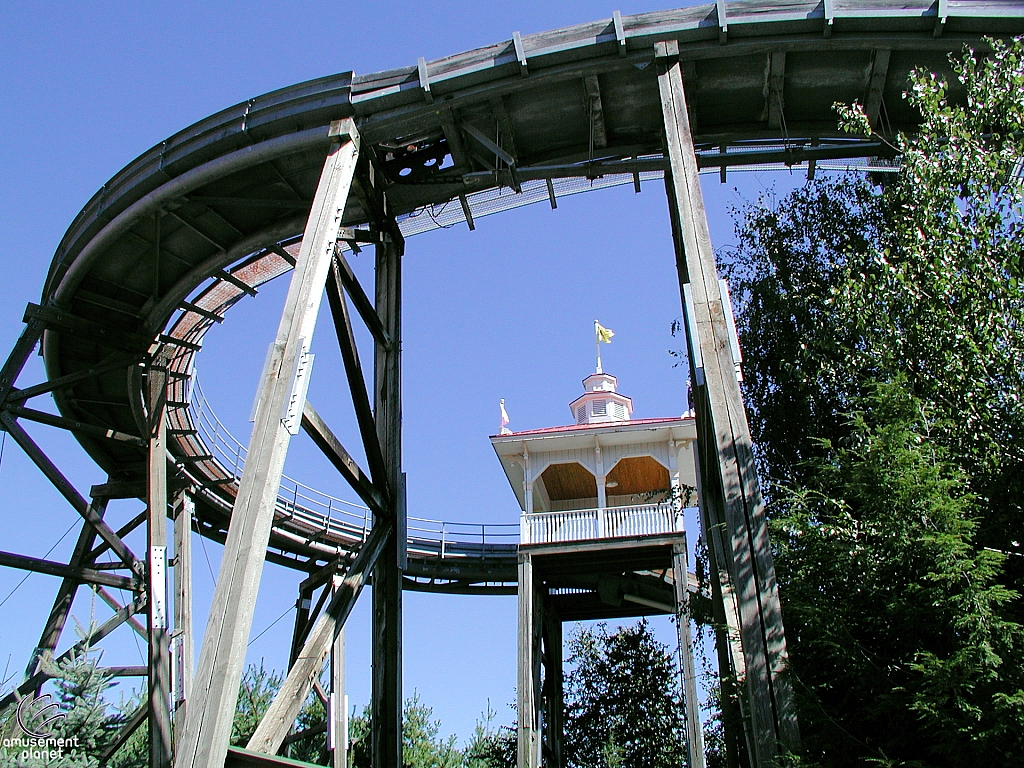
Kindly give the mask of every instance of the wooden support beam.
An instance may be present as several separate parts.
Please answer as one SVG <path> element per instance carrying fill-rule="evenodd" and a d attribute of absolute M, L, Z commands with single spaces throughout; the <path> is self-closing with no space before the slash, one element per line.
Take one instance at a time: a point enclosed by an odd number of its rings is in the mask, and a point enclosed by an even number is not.
<path fill-rule="evenodd" d="M 382 519 L 374 528 L 334 594 L 325 611 L 316 621 L 280 688 L 246 746 L 248 750 L 275 755 L 285 739 L 314 683 L 321 671 L 335 639 L 340 632 L 383 549 L 387 538 L 393 531 L 392 522 Z"/>
<path fill-rule="evenodd" d="M 463 145 L 461 135 L 453 113 L 450 107 L 444 106 L 440 112 L 440 122 L 454 166 L 456 169 L 470 168 L 470 162 Z"/>
<path fill-rule="evenodd" d="M 142 359 L 142 355 L 128 355 L 119 352 L 115 352 L 93 367 L 62 376 L 25 389 L 11 391 L 7 398 L 7 403 L 11 404 L 24 401 L 37 396 L 66 388 L 76 383 L 93 377 L 97 375 L 121 368 L 126 368 Z"/>
<path fill-rule="evenodd" d="M 299 360 L 309 349 L 324 288 L 356 165 L 359 139 L 353 119 L 333 122 L 329 131 L 332 141 L 312 205 L 272 353 L 259 390 L 260 394 L 246 462 L 231 516 L 219 574 L 193 686 L 193 699 L 187 710 L 184 731 L 175 751 L 176 768 L 222 768 L 225 761 L 258 588 L 266 555 L 284 463 L 291 435 L 281 416 L 293 396 L 292 374 Z"/>
<path fill-rule="evenodd" d="M 620 11 L 617 10 L 613 12 L 612 23 L 616 39 L 618 56 L 623 57 L 627 56 L 626 39 Z"/>
<path fill-rule="evenodd" d="M 424 57 L 419 57 L 417 66 L 419 82 L 426 103 L 433 104 L 433 97 L 430 86 L 429 77 L 426 64 Z"/>
<path fill-rule="evenodd" d="M 290 200 L 265 198 L 248 198 L 221 196 L 191 195 L 182 199 L 187 202 L 196 203 L 209 207 L 214 205 L 227 206 L 235 206 L 246 209 L 261 208 L 266 208 L 301 211 L 309 209 L 311 203 L 307 200 L 289 199 Z"/>
<path fill-rule="evenodd" d="M 379 315 L 362 288 L 349 264 L 340 250 L 336 250 L 334 257 L 335 268 L 329 274 L 329 280 L 333 277 L 348 293 L 352 300 L 353 304 L 377 343 L 390 345 L 390 341 Z"/>
<path fill-rule="evenodd" d="M 154 340 L 144 335 L 121 329 L 108 327 L 98 323 L 78 317 L 65 310 L 53 307 L 28 304 L 23 320 L 28 323 L 33 320 L 39 320 L 46 328 L 68 333 L 100 343 L 113 349 L 118 349 L 136 354 L 141 350 L 147 350 Z"/>
<path fill-rule="evenodd" d="M 23 330 L 0 372 L 0 404 L 4 403 L 13 389 L 16 381 L 29 357 L 40 339 L 44 328 L 41 318 L 34 316 L 33 317 L 27 309 L 24 320 L 26 326 Z M 29 304 L 29 310 L 35 305 Z"/>
<path fill-rule="evenodd" d="M 604 118 L 599 80 L 597 75 L 588 75 L 584 77 L 584 82 L 589 104 L 590 132 L 592 143 L 592 148 L 607 148 L 607 133 Z"/>
<path fill-rule="evenodd" d="M 118 613 L 123 610 L 125 606 L 102 586 L 94 586 L 93 589 L 96 595 L 116 613 Z M 142 641 L 148 643 L 149 637 L 149 633 L 145 626 L 133 615 L 127 618 L 125 622 L 135 633 Z"/>
<path fill-rule="evenodd" d="M 259 293 L 256 288 L 237 277 L 227 269 L 223 269 L 216 272 L 211 276 L 225 281 L 233 285 L 241 290 L 251 296 L 255 296 Z"/>
<path fill-rule="evenodd" d="M 467 197 L 463 194 L 459 194 L 459 199 L 469 231 L 475 230 L 475 225 L 471 209 L 469 205 Z"/>
<path fill-rule="evenodd" d="M 30 677 L 38 671 L 39 658 L 54 654 L 81 581 L 73 577 L 65 577 L 59 588 L 38 643 L 26 670 L 26 676 Z M 69 562 L 72 566 L 81 567 L 89 562 L 88 555 L 97 535 L 95 529 L 87 524 L 83 523 Z M 97 515 L 101 517 L 105 514 L 107 499 L 94 496 L 91 503 Z"/>
<path fill-rule="evenodd" d="M 564 765 L 562 748 L 563 732 L 563 641 L 562 622 L 550 599 L 544 604 L 543 619 L 544 676 L 544 700 L 545 752 L 552 766 L 560 766 Z"/>
<path fill-rule="evenodd" d="M 533 559 L 530 553 L 520 551 L 518 558 L 518 639 L 517 707 L 518 717 L 517 768 L 540 768 L 540 724 L 538 701 L 541 694 L 536 672 L 539 660 L 538 630 L 543 618 L 536 611 L 536 591 Z"/>
<path fill-rule="evenodd" d="M 761 117 L 767 121 L 770 128 L 781 130 L 784 116 L 784 88 L 786 55 L 784 51 L 768 53 L 765 71 L 765 82 L 763 91 L 765 96 L 765 105 Z"/>
<path fill-rule="evenodd" d="M 876 127 L 878 123 L 891 55 L 891 50 L 878 49 L 873 52 L 871 73 L 864 102 L 864 110 L 872 127 Z"/>
<path fill-rule="evenodd" d="M 61 494 L 110 547 L 118 558 L 136 574 L 142 576 L 145 567 L 135 557 L 120 538 L 113 532 L 93 506 L 84 499 L 17 422 L 12 415 L 6 412 L 0 412 L 0 423 Z"/>
<path fill-rule="evenodd" d="M 383 453 L 376 430 L 372 408 L 366 386 L 346 300 L 342 290 L 342 285 L 346 278 L 341 263 L 342 259 L 336 256 L 328 276 L 327 294 L 357 421 L 372 480 L 382 500 L 390 496 Z M 387 335 L 381 323 L 377 343 L 386 343 Z M 375 310 L 370 307 L 371 314 L 379 323 L 380 319 Z M 368 301 L 360 289 L 361 300 L 368 305 Z"/>
<path fill-rule="evenodd" d="M 191 696 L 194 660 L 192 612 L 193 608 L 192 583 L 192 521 L 194 514 L 194 503 L 190 492 L 185 490 L 178 493 L 173 506 L 173 531 L 174 551 L 173 574 L 174 604 L 174 698 L 172 702 L 174 734 L 180 734 L 184 724 L 188 702 Z"/>
<path fill-rule="evenodd" d="M 225 253 L 229 250 L 228 246 L 222 243 L 204 231 L 196 224 L 184 216 L 179 212 L 165 209 L 164 213 L 176 220 L 185 227 L 200 237 L 219 251 Z"/>
<path fill-rule="evenodd" d="M 294 268 L 297 264 L 295 257 L 279 244 L 273 244 L 266 249 L 281 257 L 284 261 Z"/>
<path fill-rule="evenodd" d="M 99 767 L 106 766 L 114 755 L 119 750 L 147 719 L 148 707 L 147 697 L 143 694 L 143 699 L 130 717 L 122 725 L 115 738 L 100 756 L 98 762 Z"/>
<path fill-rule="evenodd" d="M 62 577 L 80 583 L 87 583 L 104 585 L 127 590 L 133 590 L 139 587 L 137 580 L 130 577 L 120 576 L 91 568 L 57 562 L 0 551 L 0 566 L 8 567 Z"/>
<path fill-rule="evenodd" d="M 167 615 L 167 523 L 168 501 L 167 489 L 166 398 L 167 381 L 165 360 L 158 358 L 147 366 L 148 469 L 147 480 L 147 575 L 146 584 L 148 596 L 148 727 L 150 768 L 168 768 L 171 764 L 171 700 L 170 654 Z"/>
<path fill-rule="evenodd" d="M 726 44 L 728 39 L 728 18 L 725 0 L 716 0 L 716 9 L 719 32 L 719 43 L 722 45 Z"/>
<path fill-rule="evenodd" d="M 366 504 L 379 515 L 389 516 L 386 498 L 379 489 L 363 471 L 319 415 L 311 404 L 307 401 L 304 406 L 302 416 L 302 426 L 332 464 Z"/>
<path fill-rule="evenodd" d="M 936 20 L 933 32 L 933 36 L 937 38 L 941 37 L 948 17 L 948 0 L 937 0 L 936 11 Z"/>
<path fill-rule="evenodd" d="M 672 572 L 675 602 L 675 612 L 679 649 L 683 699 L 687 736 L 688 762 L 689 768 L 705 768 L 705 751 L 697 686 L 697 677 L 694 661 L 693 639 L 690 623 L 690 609 L 688 589 L 688 555 L 685 541 L 673 546 Z"/>
<path fill-rule="evenodd" d="M 20 406 L 9 405 L 4 409 L 13 416 L 38 423 L 56 427 L 80 434 L 142 446 L 146 444 L 142 438 L 110 429 Z"/>
<path fill-rule="evenodd" d="M 516 193 L 521 193 L 521 186 L 517 174 L 515 158 L 518 156 L 512 123 L 502 97 L 495 97 L 490 99 L 491 108 L 497 122 L 499 134 L 503 139 L 503 143 L 506 147 L 508 155 L 512 157 L 513 163 L 506 162 L 509 166 L 513 187 Z"/>
<path fill-rule="evenodd" d="M 711 458 L 701 462 L 702 514 L 708 515 L 722 548 L 735 589 L 734 599 L 726 594 L 726 614 L 738 615 L 741 654 L 730 653 L 734 674 L 744 689 L 742 699 L 747 705 L 749 755 L 754 767 L 772 765 L 780 749 L 797 747 L 799 739 L 790 687 L 786 676 L 787 654 L 776 580 L 768 541 L 767 526 L 755 468 L 746 416 L 735 372 L 695 156 L 676 44 L 672 42 L 656 45 L 659 84 L 670 169 L 666 182 L 680 284 L 693 299 L 683 303 L 692 367 L 699 349 L 705 380 L 694 388 L 700 454 Z"/>
<path fill-rule="evenodd" d="M 513 155 L 506 151 L 491 139 L 479 129 L 467 122 L 463 124 L 463 128 L 467 134 L 477 141 L 479 145 L 496 156 L 511 167 L 517 165 L 517 159 Z"/>
<path fill-rule="evenodd" d="M 343 625 L 332 642 L 330 660 L 331 691 L 327 708 L 328 724 L 328 746 L 332 759 L 332 768 L 348 768 L 348 726 L 345 663 L 345 631 Z M 335 590 L 341 587 L 339 583 L 334 586 Z"/>
<path fill-rule="evenodd" d="M 529 77 L 528 63 L 521 35 L 519 31 L 514 31 L 512 40 L 514 52 L 519 65 L 521 77 Z"/>
<path fill-rule="evenodd" d="M 373 573 L 372 609 L 373 628 L 371 710 L 371 749 L 373 768 L 391 768 L 402 764 L 402 720 L 403 698 L 402 673 L 402 570 L 405 564 L 407 540 L 405 500 L 402 470 L 401 329 L 401 311 L 402 291 L 401 266 L 404 242 L 396 241 L 377 246 L 375 269 L 375 304 L 392 342 L 390 346 L 375 345 L 374 374 L 374 412 L 377 434 L 384 456 L 388 487 L 392 489 L 390 513 L 394 523 Z M 377 516 L 375 526 L 381 522 Z"/>
<path fill-rule="evenodd" d="M 124 607 L 92 632 L 55 659 L 58 664 L 73 658 L 86 649 L 93 646 L 123 624 L 132 616 L 145 608 L 146 602 L 146 595 L 140 595 L 130 604 Z M 0 715 L 10 706 L 29 693 L 36 690 L 52 676 L 42 670 L 38 670 L 35 674 L 29 677 L 19 686 L 0 699 Z"/>

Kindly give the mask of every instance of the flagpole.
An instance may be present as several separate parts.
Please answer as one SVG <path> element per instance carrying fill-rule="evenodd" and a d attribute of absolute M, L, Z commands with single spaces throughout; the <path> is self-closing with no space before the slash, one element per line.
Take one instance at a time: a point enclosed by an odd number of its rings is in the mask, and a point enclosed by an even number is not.
<path fill-rule="evenodd" d="M 595 340 L 596 358 L 597 362 L 596 367 L 596 373 L 602 373 L 602 367 L 600 351 L 600 336 L 598 330 L 599 323 L 597 319 L 595 319 Z"/>

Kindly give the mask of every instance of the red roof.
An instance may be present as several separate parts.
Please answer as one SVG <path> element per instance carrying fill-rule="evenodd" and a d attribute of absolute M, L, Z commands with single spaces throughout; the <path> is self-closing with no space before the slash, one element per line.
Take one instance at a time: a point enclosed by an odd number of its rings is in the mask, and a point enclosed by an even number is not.
<path fill-rule="evenodd" d="M 621 422 L 614 422 L 597 424 L 571 425 L 551 427 L 539 429 L 522 431 L 501 435 L 494 435 L 491 437 L 515 437 L 554 433 L 560 433 L 601 428 L 618 425 L 662 424 L 672 422 L 679 422 L 688 420 L 693 417 L 670 417 L 668 418 L 656 418 L 638 419 Z"/>

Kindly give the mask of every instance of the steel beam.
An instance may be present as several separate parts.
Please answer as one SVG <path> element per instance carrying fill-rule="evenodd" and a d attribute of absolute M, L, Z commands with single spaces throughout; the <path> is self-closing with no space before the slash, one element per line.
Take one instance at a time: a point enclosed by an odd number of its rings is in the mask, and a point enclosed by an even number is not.
<path fill-rule="evenodd" d="M 786 674 L 787 655 L 776 580 L 744 406 L 736 378 L 688 118 L 677 44 L 673 41 L 656 45 L 659 86 L 670 167 L 666 183 L 684 309 L 696 407 L 699 453 L 712 458 L 701 462 L 702 486 L 702 513 L 711 519 L 708 527 L 722 533 L 728 571 L 735 589 L 735 602 L 727 601 L 726 612 L 738 614 L 740 655 L 730 654 L 747 709 L 745 721 L 750 764 L 755 768 L 772 765 L 780 750 L 796 748 L 799 738 L 791 692 Z"/>
<path fill-rule="evenodd" d="M 353 120 L 347 119 L 332 123 L 330 148 L 310 212 L 271 357 L 263 378 L 248 454 L 231 517 L 220 570 L 194 681 L 193 699 L 186 713 L 184 733 L 176 751 L 175 764 L 178 768 L 222 768 L 225 761 L 257 592 L 266 555 L 283 467 L 291 435 L 281 418 L 293 395 L 293 375 L 301 355 L 308 351 L 357 160 L 359 139 Z"/>

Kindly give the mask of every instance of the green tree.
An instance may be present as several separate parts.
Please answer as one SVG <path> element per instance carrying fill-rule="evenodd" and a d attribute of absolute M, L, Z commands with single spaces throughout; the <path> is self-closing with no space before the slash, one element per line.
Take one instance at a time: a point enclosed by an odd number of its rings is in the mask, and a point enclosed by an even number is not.
<path fill-rule="evenodd" d="M 927 438 L 934 425 L 900 379 L 867 398 L 867 409 L 853 415 L 850 438 L 837 445 L 825 441 L 805 487 L 780 494 L 775 503 L 774 533 L 778 552 L 777 565 L 785 601 L 788 634 L 807 754 L 834 766 L 857 765 L 866 759 L 913 761 L 920 765 L 960 765 L 968 754 L 976 763 L 1014 764 L 1024 748 L 1024 677 L 1015 662 L 1024 642 L 1021 627 L 1002 618 L 1003 608 L 1017 596 L 997 581 L 1005 555 L 975 546 L 977 499 L 969 492 L 966 473 L 948 461 L 948 452 Z"/>
<path fill-rule="evenodd" d="M 573 767 L 615 766 L 625 768 L 656 768 L 681 765 L 685 759 L 685 725 L 676 663 L 666 647 L 653 638 L 645 619 L 610 634 L 603 623 L 595 630 L 580 628 L 569 641 L 569 668 L 565 683 L 564 753 L 566 765 Z"/>
<path fill-rule="evenodd" d="M 457 768 L 463 765 L 463 754 L 456 746 L 457 736 L 440 737 L 441 721 L 433 719 L 433 711 L 431 707 L 421 702 L 417 692 L 406 700 L 403 710 L 402 738 L 403 742 L 403 760 L 405 768 Z M 350 740 L 352 744 L 349 763 L 355 768 L 370 768 L 370 714 L 368 705 L 360 715 L 353 717 L 350 723 Z"/>
<path fill-rule="evenodd" d="M 911 75 L 907 97 L 923 116 L 920 134 L 892 138 L 901 166 L 881 188 L 860 177 L 820 180 L 782 200 L 764 199 L 740 211 L 738 247 L 728 255 L 737 295 L 751 424 L 765 478 L 778 553 L 777 564 L 807 757 L 840 767 L 869 761 L 885 765 L 1019 764 L 1024 680 L 1014 659 L 1020 654 L 1024 542 L 1024 413 L 1019 400 L 1024 380 L 1021 159 L 1024 149 L 1024 43 L 992 43 L 987 57 L 968 53 L 954 61 L 955 88 L 926 71 Z M 859 106 L 840 109 L 847 129 L 870 132 Z"/>

